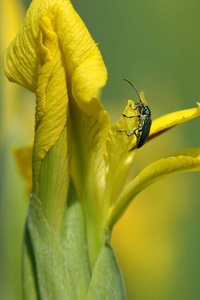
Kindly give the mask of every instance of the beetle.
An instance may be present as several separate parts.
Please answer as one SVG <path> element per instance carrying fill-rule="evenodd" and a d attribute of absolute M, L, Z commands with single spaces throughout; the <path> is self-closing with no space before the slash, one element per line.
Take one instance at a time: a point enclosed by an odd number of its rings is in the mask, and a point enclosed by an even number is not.
<path fill-rule="evenodd" d="M 127 118 L 132 118 L 136 117 L 140 120 L 139 121 L 138 127 L 128 133 L 126 130 L 120 130 L 116 132 L 125 132 L 128 137 L 132 136 L 133 134 L 135 135 L 137 139 L 136 144 L 136 148 L 138 148 L 142 147 L 147 140 L 149 135 L 150 130 L 152 121 L 151 118 L 151 112 L 148 106 L 144 103 L 143 103 L 137 90 L 134 84 L 128 80 L 127 79 L 123 79 L 126 81 L 133 87 L 137 94 L 139 99 L 139 103 L 135 103 L 135 108 L 132 108 L 130 104 L 130 108 L 133 110 L 139 109 L 138 110 L 139 114 L 136 116 L 126 116 L 124 113 L 123 116 Z M 136 132 L 137 130 L 137 134 Z"/>

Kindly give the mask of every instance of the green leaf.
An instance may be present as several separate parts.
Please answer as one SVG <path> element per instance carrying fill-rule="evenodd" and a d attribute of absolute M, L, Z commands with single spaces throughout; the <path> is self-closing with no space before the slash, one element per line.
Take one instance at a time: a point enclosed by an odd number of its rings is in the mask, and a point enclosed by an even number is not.
<path fill-rule="evenodd" d="M 90 273 L 86 241 L 85 232 L 84 220 L 80 204 L 76 199 L 76 193 L 71 182 L 71 184 L 68 196 L 68 207 L 65 213 L 62 230 L 61 241 L 66 257 L 68 268 L 74 291 L 75 295 L 75 299 L 80 300 L 84 299 L 88 289 L 90 278 Z"/>
<path fill-rule="evenodd" d="M 103 246 L 100 253 L 94 268 L 91 281 L 86 300 L 104 300 L 108 299 L 109 300 L 121 300 L 126 299 L 123 283 L 122 277 L 119 268 L 113 251 L 110 245 L 106 244 L 107 245 Z"/>
<path fill-rule="evenodd" d="M 63 217 L 63 221 L 58 231 L 55 231 L 49 224 L 40 201 L 34 194 L 30 202 L 29 212 L 26 225 L 25 239 L 24 264 L 24 299 L 53 300 L 79 300 L 84 299 L 89 285 L 90 276 L 85 235 L 85 230 L 81 208 L 79 202 L 76 201 L 76 195 L 72 186 L 70 186 L 68 201 L 69 204 Z"/>
<path fill-rule="evenodd" d="M 36 269 L 35 261 L 34 256 L 31 245 L 30 237 L 29 232 L 26 225 L 25 230 L 25 235 L 23 249 L 23 295 L 23 299 L 27 299 L 36 300 L 40 299 L 39 296 L 39 291 L 37 282 Z"/>
<path fill-rule="evenodd" d="M 44 214 L 43 208 L 39 200 L 36 196 L 32 196 L 30 203 L 29 212 L 27 220 L 27 229 L 26 234 L 29 238 L 31 250 L 33 257 L 28 256 L 32 261 L 32 266 L 35 266 L 35 271 L 32 275 L 38 286 L 38 299 L 46 299 L 50 300 L 61 299 L 68 299 L 72 300 L 75 299 L 66 261 L 66 257 L 61 244 L 59 232 L 55 232 L 49 224 Z M 32 296 L 27 290 L 25 299 L 32 299 Z M 24 260 L 25 275 L 28 267 Z M 26 286 L 28 278 L 24 278 L 24 286 Z M 24 242 L 28 242 L 26 238 Z"/>

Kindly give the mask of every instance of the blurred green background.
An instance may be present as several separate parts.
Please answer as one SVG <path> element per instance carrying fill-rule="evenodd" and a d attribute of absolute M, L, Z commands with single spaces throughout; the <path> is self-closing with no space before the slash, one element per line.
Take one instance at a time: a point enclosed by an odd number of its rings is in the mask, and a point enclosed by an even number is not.
<path fill-rule="evenodd" d="M 108 70 L 108 82 L 102 93 L 101 99 L 113 122 L 119 118 L 125 106 L 124 98 L 137 100 L 136 95 L 129 85 L 121 79 L 126 78 L 133 82 L 139 91 L 144 91 L 154 119 L 170 112 L 195 107 L 200 98 L 200 1 L 194 0 L 153 0 L 149 1 L 127 0 L 106 1 L 72 0 L 73 5 L 87 26 L 94 40 L 98 43 Z M 115 227 L 112 242 L 124 279 L 127 291 L 128 300 L 180 300 L 199 299 L 200 291 L 200 228 L 199 173 L 186 173 L 172 176 L 156 183 L 148 188 L 138 196 Z M 11 151 L 12 145 L 23 146 L 32 141 L 34 129 L 34 95 L 11 83 L 4 77 L 1 63 L 0 86 L 1 97 L 0 108 L 0 267 L 0 298 L 6 300 L 21 300 L 21 253 L 24 224 L 28 207 L 28 200 L 25 183 L 19 174 Z M 154 160 L 185 148 L 200 147 L 200 119 L 196 119 L 188 123 L 182 124 L 144 146 L 138 153 L 130 176 L 137 174 L 141 169 Z M 18 29 L 30 1 L 10 0 L 0 0 L 1 53 L 9 43 Z"/>

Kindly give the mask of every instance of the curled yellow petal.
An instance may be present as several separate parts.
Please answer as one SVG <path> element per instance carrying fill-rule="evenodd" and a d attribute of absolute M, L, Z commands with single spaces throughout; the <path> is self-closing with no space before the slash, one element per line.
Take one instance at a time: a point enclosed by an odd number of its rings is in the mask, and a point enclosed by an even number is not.
<path fill-rule="evenodd" d="M 40 50 L 40 55 L 41 67 L 38 79 L 38 87 L 36 91 L 36 126 L 33 163 L 34 177 L 34 182 L 37 191 L 38 174 L 39 175 L 41 163 L 47 153 L 58 140 L 66 125 L 69 112 L 68 105 L 68 95 L 67 84 L 65 78 L 65 69 L 62 62 L 62 58 L 59 49 L 59 42 L 56 34 L 53 29 L 51 20 L 46 16 L 42 18 L 41 25 Z"/>
<path fill-rule="evenodd" d="M 141 171 L 125 188 L 120 194 L 116 203 L 110 210 L 110 215 L 108 225 L 112 227 L 122 214 L 127 207 L 131 200 L 141 191 L 146 187 L 158 180 L 168 175 L 169 175 L 181 172 L 196 171 L 200 171 L 200 148 L 195 149 L 188 149 L 184 151 L 180 151 L 175 153 L 169 157 L 163 158 L 151 164 Z"/>
<path fill-rule="evenodd" d="M 24 20 L 20 31 L 5 53 L 4 58 L 4 68 L 7 76 L 10 80 L 20 84 L 32 91 L 36 94 L 36 132 L 35 136 L 33 165 L 35 186 L 37 186 L 41 163 L 47 153 L 57 141 L 63 132 L 69 118 L 69 101 L 76 101 L 79 107 L 89 115 L 98 113 L 103 110 L 101 103 L 96 98 L 100 88 L 104 85 L 107 79 L 107 71 L 97 45 L 95 44 L 83 22 L 73 8 L 72 3 L 68 0 L 58 0 L 46 1 L 34 0 L 31 4 Z"/>
<path fill-rule="evenodd" d="M 55 26 L 61 45 L 64 56 L 67 71 L 69 75 L 71 91 L 73 96 L 80 108 L 89 114 L 94 114 L 103 109 L 100 103 L 95 97 L 98 95 L 99 89 L 105 85 L 107 78 L 107 71 L 100 52 L 97 46 L 94 42 L 83 22 L 73 8 L 70 1 L 57 1 L 57 4 L 53 8 L 53 14 L 58 16 L 55 21 Z"/>
<path fill-rule="evenodd" d="M 97 45 L 95 44 L 83 22 L 73 8 L 72 3 L 68 0 L 56 0 L 48 1 L 34 0 L 31 4 L 23 23 L 20 31 L 5 53 L 4 60 L 4 68 L 7 76 L 10 80 L 19 83 L 35 93 L 38 87 L 38 78 L 40 74 L 41 62 L 40 50 L 38 52 L 38 42 L 41 38 L 41 29 L 45 16 L 51 21 L 53 34 L 52 39 L 56 34 L 59 44 L 58 50 L 62 58 L 62 63 L 65 70 L 65 79 L 74 98 L 82 109 L 90 113 L 96 112 L 103 109 L 100 102 L 95 99 L 100 88 L 105 85 L 107 78 L 107 71 Z"/>

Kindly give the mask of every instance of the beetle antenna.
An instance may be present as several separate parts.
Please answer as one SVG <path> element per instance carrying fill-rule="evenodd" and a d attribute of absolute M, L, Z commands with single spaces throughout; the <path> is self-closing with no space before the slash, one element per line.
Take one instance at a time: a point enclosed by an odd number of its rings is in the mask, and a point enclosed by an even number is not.
<path fill-rule="evenodd" d="M 128 80 L 126 79 L 122 79 L 128 82 L 134 89 L 138 96 L 140 103 L 142 103 L 139 93 L 136 88 L 134 84 Z"/>

